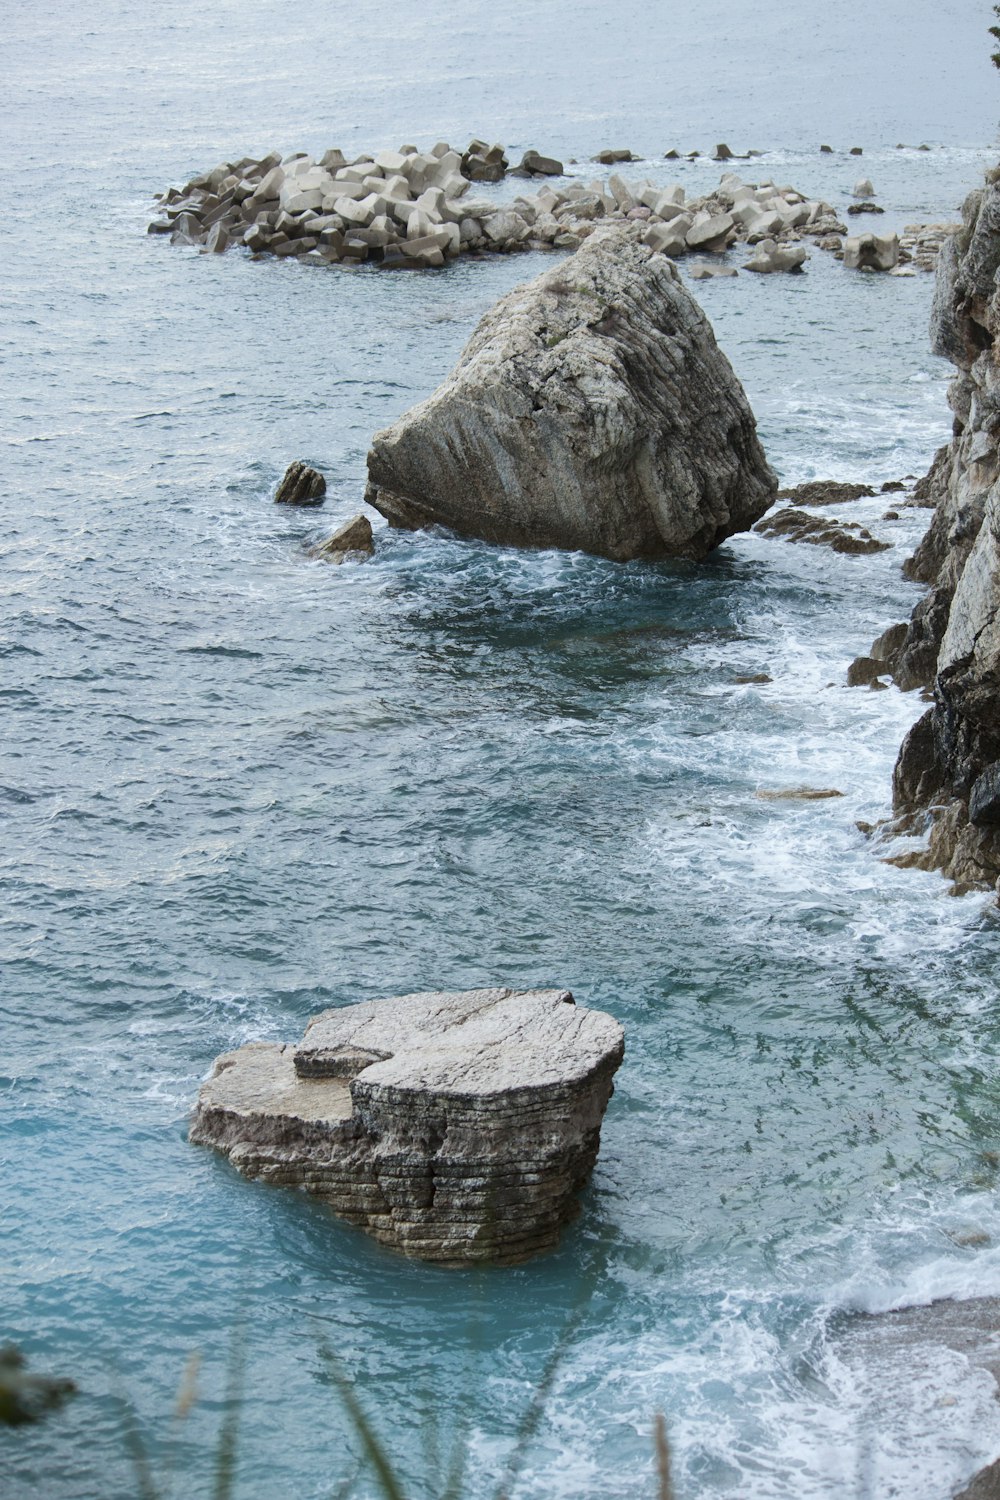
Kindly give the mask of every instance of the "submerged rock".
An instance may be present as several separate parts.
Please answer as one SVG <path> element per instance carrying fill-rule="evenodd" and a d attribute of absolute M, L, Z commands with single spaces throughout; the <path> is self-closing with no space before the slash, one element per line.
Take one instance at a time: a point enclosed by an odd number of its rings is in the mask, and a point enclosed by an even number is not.
<path fill-rule="evenodd" d="M 612 165 L 620 163 L 626 163 L 641 160 L 630 148 L 609 148 L 601 151 L 591 158 L 593 162 L 604 165 Z"/>
<path fill-rule="evenodd" d="M 577 1196 L 597 1158 L 601 1123 L 624 1051 L 622 1028 L 610 1015 L 576 1006 L 569 991 L 496 989 L 419 993 L 328 1010 L 312 1020 L 299 1047 L 257 1041 L 218 1058 L 198 1097 L 189 1139 L 222 1150 L 245 1176 L 310 1190 L 379 1241 L 410 1256 L 451 1265 L 480 1261 L 513 1265 L 556 1245 L 561 1229 L 577 1212 Z"/>
<path fill-rule="evenodd" d="M 813 515 L 790 506 L 772 512 L 754 527 L 755 531 L 764 535 L 783 538 L 793 542 L 828 546 L 837 553 L 863 555 L 888 550 L 890 544 L 879 540 L 861 525 Z"/>
<path fill-rule="evenodd" d="M 986 1390 L 1000 1378 L 1000 1301 L 991 1297 L 976 1297 L 965 1300 L 946 1299 L 879 1313 L 847 1312 L 831 1330 L 830 1350 L 845 1380 L 867 1390 L 898 1389 L 899 1372 L 907 1370 L 917 1402 L 913 1416 L 916 1424 L 936 1420 L 927 1414 L 935 1411 L 944 1432 L 953 1403 L 952 1381 L 960 1380 L 959 1367 L 982 1388 L 982 1399 L 990 1400 Z M 937 1494 L 953 1496 L 953 1500 L 1000 1500 L 1000 1462 L 981 1470 L 959 1492 L 940 1474 Z M 971 1467 L 980 1444 L 976 1440 L 953 1446 L 948 1463 L 957 1479 L 963 1463 Z M 975 1245 L 989 1240 L 970 1226 L 957 1228 L 948 1235 L 956 1244 Z M 883 1487 L 865 1487 L 868 1494 L 881 1496 L 906 1489 L 887 1484 Z"/>
<path fill-rule="evenodd" d="M 372 439 L 366 499 L 395 525 L 412 529 L 438 524 L 487 541 L 522 546 L 578 549 L 617 560 L 672 557 L 701 558 L 732 534 L 750 527 L 768 508 L 777 484 L 761 450 L 748 401 L 701 310 L 683 286 L 672 262 L 643 242 L 641 223 L 597 230 L 571 258 L 505 297 L 484 316 L 451 374 L 433 395 Z"/>
<path fill-rule="evenodd" d="M 818 788 L 799 787 L 778 790 L 760 789 L 756 792 L 757 799 L 765 801 L 817 801 L 843 797 L 844 793 L 836 789 L 828 788 Z"/>

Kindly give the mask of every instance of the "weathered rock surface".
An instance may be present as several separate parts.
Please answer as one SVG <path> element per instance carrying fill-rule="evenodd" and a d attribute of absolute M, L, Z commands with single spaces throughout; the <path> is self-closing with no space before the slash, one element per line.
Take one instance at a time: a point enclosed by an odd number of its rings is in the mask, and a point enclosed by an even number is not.
<path fill-rule="evenodd" d="M 366 499 L 397 526 L 416 528 L 439 524 L 488 541 L 521 546 L 578 549 L 617 560 L 674 557 L 701 558 L 735 532 L 750 527 L 769 506 L 777 483 L 763 456 L 747 399 L 700 308 L 682 285 L 674 264 L 642 242 L 643 226 L 638 223 L 596 233 L 571 259 L 508 295 L 484 316 L 451 375 L 435 394 L 373 438 Z"/>
<path fill-rule="evenodd" d="M 931 327 L 932 347 L 955 363 L 958 373 L 948 392 L 954 416 L 954 436 L 946 452 L 937 454 L 926 486 L 937 505 L 929 530 L 908 568 L 908 575 L 931 586 L 910 620 L 894 675 L 901 686 L 933 685 L 933 705 L 904 740 L 894 775 L 894 805 L 901 827 L 930 827 L 929 846 L 920 859 L 926 868 L 938 868 L 962 885 L 996 880 L 1000 872 L 1000 833 L 993 815 L 996 768 L 1000 758 L 1000 377 L 997 364 L 1000 298 L 994 277 L 1000 265 L 1000 169 L 991 171 L 984 190 L 971 194 L 964 207 L 961 231 L 946 243 L 939 258 Z"/>
<path fill-rule="evenodd" d="M 301 461 L 294 461 L 287 469 L 275 493 L 275 503 L 311 507 L 323 505 L 326 491 L 326 482 L 324 476 L 318 471 Z"/>
<path fill-rule="evenodd" d="M 577 1196 L 596 1161 L 602 1120 L 624 1051 L 623 1030 L 610 1015 L 576 1006 L 568 990 L 491 990 L 420 993 L 332 1009 L 311 1020 L 300 1047 L 255 1042 L 218 1058 L 198 1097 L 189 1139 L 222 1150 L 245 1176 L 315 1192 L 340 1215 L 390 1247 L 421 1259 L 457 1266 L 478 1260 L 513 1265 L 556 1245 L 561 1229 L 577 1212 Z"/>
<path fill-rule="evenodd" d="M 830 505 L 848 503 L 863 498 L 870 498 L 876 493 L 873 487 L 867 484 L 838 481 L 813 480 L 795 486 L 780 489 L 776 498 L 790 500 L 799 505 Z"/>
<path fill-rule="evenodd" d="M 968 1485 L 955 1495 L 954 1500 L 1000 1500 L 1000 1458 L 978 1471 Z"/>

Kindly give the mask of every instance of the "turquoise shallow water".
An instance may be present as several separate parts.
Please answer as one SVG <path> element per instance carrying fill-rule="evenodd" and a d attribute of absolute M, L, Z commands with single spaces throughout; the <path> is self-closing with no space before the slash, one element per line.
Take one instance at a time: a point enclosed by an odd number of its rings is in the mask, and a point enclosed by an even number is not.
<path fill-rule="evenodd" d="M 408 1495 L 435 1494 L 435 1439 L 467 1433 L 472 1496 L 493 1493 L 533 1386 L 568 1320 L 576 1320 L 517 1493 L 571 1497 L 651 1494 L 651 1418 L 666 1414 L 681 1496 L 939 1495 L 1000 1448 L 1000 1413 L 985 1375 L 936 1352 L 878 1369 L 856 1359 L 844 1334 L 851 1311 L 1000 1290 L 996 968 L 1000 931 L 991 903 L 880 863 L 854 825 L 885 813 L 895 749 L 920 703 L 844 687 L 846 663 L 916 598 L 898 571 L 926 516 L 885 523 L 881 498 L 856 510 L 894 549 L 869 560 L 740 537 L 703 566 L 627 566 L 379 531 L 374 562 L 335 570 L 308 560 L 307 544 L 358 508 L 369 434 L 435 386 L 492 300 L 549 262 L 528 256 L 406 278 L 188 255 L 144 234 L 152 191 L 245 149 L 377 145 L 482 133 L 582 157 L 607 144 L 771 147 L 757 170 L 842 204 L 863 166 L 895 223 L 951 215 L 993 154 L 996 95 L 981 18 L 959 7 L 830 8 L 808 33 L 776 10 L 745 19 L 725 3 L 686 20 L 641 6 L 430 10 L 414 20 L 336 5 L 215 7 L 207 18 L 179 0 L 149 17 L 122 3 L 68 17 L 56 7 L 13 5 L 8 22 L 8 181 L 0 366 L 4 402 L 0 793 L 3 1328 L 42 1367 L 75 1373 L 83 1394 L 47 1426 L 0 1439 L 0 1494 L 13 1500 L 131 1496 L 120 1398 L 132 1397 L 159 1460 L 185 1360 L 202 1351 L 202 1398 L 180 1430 L 180 1493 L 205 1494 L 230 1345 L 246 1345 L 247 1387 L 238 1494 L 251 1500 L 328 1496 L 357 1459 L 321 1350 L 334 1349 L 404 1469 Z M 507 1273 L 445 1274 L 395 1259 L 299 1196 L 261 1189 L 186 1142 L 186 1111 L 214 1054 L 251 1037 L 292 1039 L 319 1008 L 406 989 L 491 983 L 564 985 L 623 1020 L 629 1045 L 583 1214 L 555 1256 Z M 770 457 L 785 479 L 916 475 L 947 435 L 946 370 L 925 348 L 930 279 L 855 279 L 816 253 L 804 278 L 705 283 L 697 291 L 751 396 Z M 323 514 L 278 515 L 269 494 L 291 457 L 318 462 L 331 482 Z M 823 803 L 772 802 L 756 794 L 804 785 L 844 793 Z M 636 168 L 707 187 L 714 167 Z M 865 145 L 865 159 L 817 156 L 817 140 Z"/>

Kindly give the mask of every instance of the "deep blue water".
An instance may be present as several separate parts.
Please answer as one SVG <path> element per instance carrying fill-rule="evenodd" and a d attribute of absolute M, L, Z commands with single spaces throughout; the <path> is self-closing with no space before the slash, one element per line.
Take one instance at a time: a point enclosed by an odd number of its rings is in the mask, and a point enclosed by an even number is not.
<path fill-rule="evenodd" d="M 674 1448 L 677 1496 L 941 1496 L 1000 1448 L 1000 1412 L 990 1377 L 935 1349 L 888 1369 L 859 1365 L 842 1335 L 846 1312 L 999 1290 L 997 991 L 1000 927 L 992 901 L 881 863 L 854 824 L 886 813 L 894 753 L 920 702 L 845 688 L 846 663 L 917 597 L 898 571 L 927 514 L 884 522 L 882 497 L 856 511 L 894 550 L 864 559 L 744 536 L 700 567 L 623 565 L 378 530 L 375 560 L 335 569 L 309 559 L 308 544 L 359 508 L 369 435 L 436 386 L 491 301 L 550 262 L 531 255 L 400 277 L 190 254 L 144 234 L 154 191 L 245 150 L 380 146 L 481 134 L 585 159 L 602 145 L 767 148 L 754 170 L 843 206 L 858 174 L 872 175 L 891 224 L 951 216 L 995 154 L 997 85 L 982 13 L 958 4 L 828 5 L 808 18 L 716 0 L 692 14 L 643 5 L 428 5 L 410 16 L 343 4 L 98 4 L 82 10 L 14 2 L 5 16 L 2 427 L 0 844 L 2 1328 L 40 1367 L 76 1375 L 82 1395 L 47 1425 L 0 1438 L 2 1500 L 115 1500 L 136 1494 L 121 1398 L 132 1401 L 160 1470 L 186 1360 L 201 1352 L 200 1400 L 178 1428 L 178 1495 L 206 1495 L 230 1349 L 247 1359 L 238 1500 L 305 1500 L 334 1493 L 358 1459 L 323 1353 L 332 1348 L 417 1497 L 441 1492 L 435 1446 L 467 1445 L 471 1497 L 494 1492 L 531 1393 L 564 1326 L 570 1336 L 516 1493 L 539 1498 L 652 1495 L 651 1420 L 662 1409 Z M 396 1259 L 300 1196 L 261 1188 L 186 1142 L 186 1112 L 215 1053 L 253 1037 L 294 1039 L 317 1009 L 381 994 L 488 983 L 565 985 L 625 1023 L 628 1049 L 581 1217 L 555 1255 L 511 1272 L 445 1273 Z M 740 277 L 695 289 L 752 399 L 768 454 L 784 479 L 918 474 L 948 433 L 947 368 L 926 351 L 931 278 L 855 278 L 817 251 L 802 279 Z M 269 503 L 276 479 L 295 456 L 318 463 L 331 487 L 323 513 L 282 515 Z M 706 188 L 717 168 L 652 161 L 632 172 Z M 756 794 L 804 786 L 843 792 L 827 802 L 770 801 Z"/>

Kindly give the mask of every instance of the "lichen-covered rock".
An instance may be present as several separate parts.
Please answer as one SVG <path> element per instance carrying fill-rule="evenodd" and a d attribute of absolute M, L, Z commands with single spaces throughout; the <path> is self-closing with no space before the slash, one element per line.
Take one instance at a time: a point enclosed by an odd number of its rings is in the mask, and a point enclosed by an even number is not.
<path fill-rule="evenodd" d="M 641 223 L 596 231 L 570 259 L 508 295 L 484 316 L 452 373 L 433 395 L 372 439 L 366 499 L 397 526 L 416 528 L 439 524 L 488 541 L 523 546 L 577 549 L 614 559 L 681 557 L 700 559 L 734 532 L 749 528 L 767 509 L 777 485 L 758 441 L 750 404 L 700 309 L 681 283 L 673 263 L 643 243 Z"/>
<path fill-rule="evenodd" d="M 1000 872 L 1000 830 L 993 816 L 995 767 L 1000 758 L 1000 369 L 997 364 L 1000 297 L 994 278 L 1000 265 L 1000 169 L 987 173 L 987 186 L 966 200 L 961 231 L 947 243 L 939 258 L 931 328 L 933 348 L 953 361 L 959 372 L 948 393 L 956 428 L 947 452 L 936 456 L 928 487 L 937 503 L 931 525 L 907 572 L 931 588 L 914 612 L 894 675 L 902 686 L 933 682 L 934 704 L 904 740 L 894 778 L 894 807 L 903 822 L 932 821 L 925 862 L 963 884 L 996 879 Z"/>
<path fill-rule="evenodd" d="M 562 1228 L 577 1212 L 577 1195 L 596 1161 L 602 1120 L 624 1049 L 622 1028 L 610 1015 L 576 1006 L 569 991 L 488 989 L 406 995 L 327 1011 L 312 1020 L 299 1047 L 255 1042 L 218 1058 L 198 1097 L 190 1140 L 218 1148 L 247 1176 L 307 1189 L 327 1201 L 339 1215 L 406 1255 L 456 1266 L 479 1260 L 512 1265 L 554 1246 Z"/>

